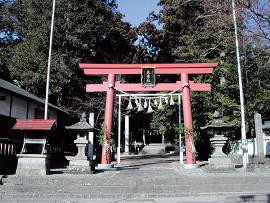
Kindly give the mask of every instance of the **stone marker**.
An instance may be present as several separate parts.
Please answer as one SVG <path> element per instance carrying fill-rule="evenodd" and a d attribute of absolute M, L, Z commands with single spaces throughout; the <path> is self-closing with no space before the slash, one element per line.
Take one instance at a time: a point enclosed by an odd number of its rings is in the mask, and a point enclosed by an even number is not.
<path fill-rule="evenodd" d="M 263 158 L 264 156 L 264 143 L 263 134 L 262 123 L 261 114 L 258 114 L 258 113 L 254 115 L 255 129 L 256 140 L 257 146 L 257 157 Z"/>

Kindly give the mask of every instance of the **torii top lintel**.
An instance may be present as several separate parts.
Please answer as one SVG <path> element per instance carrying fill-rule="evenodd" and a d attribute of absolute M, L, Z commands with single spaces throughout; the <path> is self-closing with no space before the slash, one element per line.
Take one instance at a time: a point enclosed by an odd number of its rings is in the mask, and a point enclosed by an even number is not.
<path fill-rule="evenodd" d="M 179 63 L 157 64 L 95 64 L 83 63 L 79 63 L 80 68 L 84 69 L 84 73 L 87 75 L 113 74 L 141 74 L 141 68 L 144 67 L 155 67 L 155 73 L 158 74 L 179 74 L 183 73 L 192 74 L 208 74 L 213 72 L 213 68 L 217 66 L 219 62 L 210 62 L 208 63 Z"/>

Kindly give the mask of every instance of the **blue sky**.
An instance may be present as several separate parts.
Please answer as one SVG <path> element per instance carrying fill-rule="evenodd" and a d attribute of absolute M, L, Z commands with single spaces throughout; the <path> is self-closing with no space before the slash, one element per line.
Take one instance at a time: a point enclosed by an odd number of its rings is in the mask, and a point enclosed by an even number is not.
<path fill-rule="evenodd" d="M 161 8 L 160 6 L 157 6 L 157 2 L 158 4 L 159 0 L 116 0 L 116 2 L 118 5 L 118 9 L 120 12 L 121 13 L 125 15 L 124 21 L 130 22 L 132 25 L 133 26 L 137 26 L 141 23 L 145 21 L 148 16 L 149 13 L 153 11 L 157 14 Z"/>

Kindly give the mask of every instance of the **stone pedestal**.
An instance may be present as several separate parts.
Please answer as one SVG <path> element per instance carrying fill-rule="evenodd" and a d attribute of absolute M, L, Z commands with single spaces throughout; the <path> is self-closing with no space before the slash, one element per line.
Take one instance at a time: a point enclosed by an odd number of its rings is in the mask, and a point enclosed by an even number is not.
<path fill-rule="evenodd" d="M 114 164 L 97 164 L 99 165 L 95 168 L 98 170 L 106 170 L 113 169 L 114 168 Z"/>
<path fill-rule="evenodd" d="M 80 137 L 79 134 L 77 138 L 74 142 L 78 148 L 78 152 L 76 156 L 71 160 L 70 160 L 68 168 L 67 166 L 67 171 L 70 173 L 82 174 L 86 174 L 93 173 L 93 167 L 91 166 L 90 165 L 86 155 L 85 154 L 85 148 L 88 142 L 86 138 L 84 137 Z"/>
<path fill-rule="evenodd" d="M 45 154 L 17 154 L 18 160 L 17 170 L 16 171 L 16 175 L 41 175 L 41 176 L 49 174 L 49 159 L 48 161 L 49 155 Z"/>
<path fill-rule="evenodd" d="M 224 137 L 223 132 L 224 131 L 217 131 L 221 134 L 217 134 L 217 132 L 215 132 L 215 134 L 214 138 L 211 138 L 210 140 L 213 145 L 215 149 L 214 153 L 212 154 L 211 158 L 208 159 L 208 164 L 206 167 L 207 170 L 214 171 L 221 171 L 234 170 L 234 166 L 232 165 L 231 160 L 222 150 L 222 149 L 228 138 Z"/>
<path fill-rule="evenodd" d="M 219 172 L 231 170 L 234 170 L 234 166 L 231 164 L 231 160 L 227 155 L 223 153 L 222 149 L 225 143 L 227 142 L 228 138 L 224 137 L 224 131 L 227 130 L 231 129 L 235 124 L 228 124 L 223 122 L 221 118 L 221 114 L 217 111 L 216 110 L 212 117 L 214 119 L 211 124 L 200 128 L 203 130 L 204 129 L 214 130 L 214 137 L 210 139 L 210 140 L 213 145 L 215 149 L 215 150 L 208 162 L 210 164 L 205 167 L 207 170 Z"/>

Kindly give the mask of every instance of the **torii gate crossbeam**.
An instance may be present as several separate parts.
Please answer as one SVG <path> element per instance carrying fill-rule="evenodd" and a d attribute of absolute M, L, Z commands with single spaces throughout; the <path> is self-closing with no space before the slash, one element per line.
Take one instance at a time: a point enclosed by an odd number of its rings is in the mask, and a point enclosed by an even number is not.
<path fill-rule="evenodd" d="M 216 61 L 212 63 L 184 63 L 162 64 L 93 64 L 79 63 L 80 69 L 81 67 L 86 75 L 97 75 L 104 74 L 108 75 L 108 81 L 101 84 L 88 84 L 86 88 L 86 92 L 94 92 L 107 91 L 106 99 L 105 116 L 104 122 L 107 131 L 111 131 L 112 129 L 113 108 L 114 92 L 114 88 L 109 87 L 114 87 L 123 91 L 173 91 L 184 85 L 182 91 L 184 126 L 191 130 L 185 133 L 186 156 L 187 164 L 196 164 L 195 154 L 192 150 L 193 135 L 192 133 L 192 116 L 190 95 L 190 91 L 211 91 L 211 87 L 210 84 L 197 84 L 192 81 L 189 81 L 188 74 L 210 74 L 218 64 Z M 153 87 L 144 87 L 140 84 L 122 84 L 115 80 L 115 74 L 141 74 L 142 67 L 155 67 L 155 74 L 181 74 L 181 81 L 177 81 L 176 83 L 165 83 L 157 84 Z M 109 148 L 103 143 L 101 164 L 111 164 L 111 153 Z M 111 136 L 104 134 L 104 140 Z"/>

